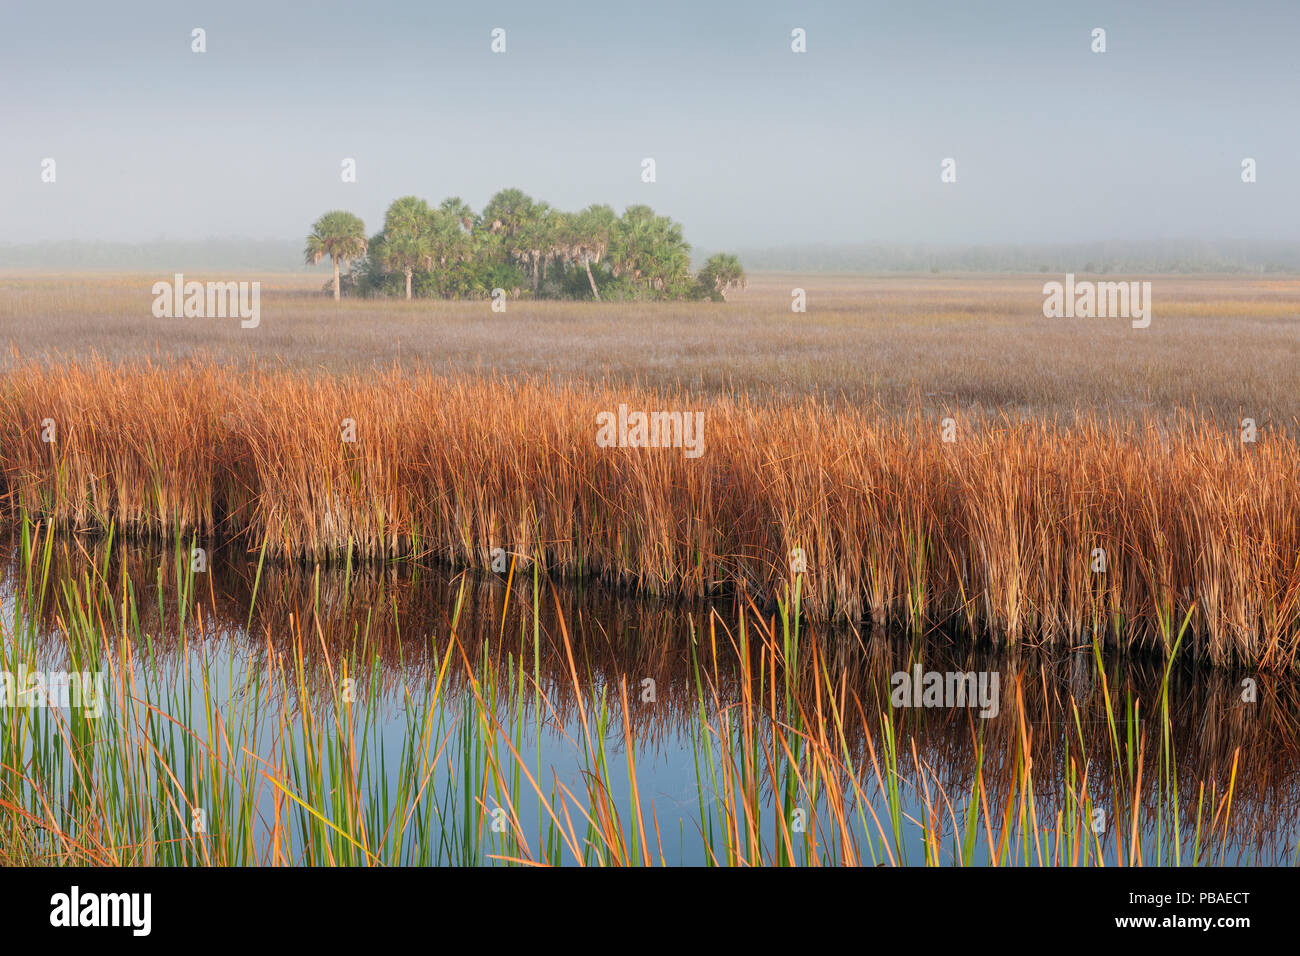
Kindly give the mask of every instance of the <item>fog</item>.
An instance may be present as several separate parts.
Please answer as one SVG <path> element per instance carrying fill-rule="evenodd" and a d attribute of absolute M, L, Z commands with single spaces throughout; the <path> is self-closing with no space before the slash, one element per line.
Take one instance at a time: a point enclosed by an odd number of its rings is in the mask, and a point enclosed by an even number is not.
<path fill-rule="evenodd" d="M 1300 237 L 1300 143 L 1294 46 L 1300 30 L 1300 5 L 1281 3 L 1030 3 L 784 4 L 761 1 L 743 4 L 315 3 L 295 13 L 264 2 L 21 5 L 8 8 L 0 51 L 0 243 L 74 239 L 125 242 L 233 237 L 298 241 L 324 210 L 346 207 L 377 231 L 389 200 L 410 192 L 434 201 L 457 194 L 479 209 L 497 189 L 514 185 L 560 208 L 645 203 L 683 223 L 687 240 L 702 248 L 759 248 L 814 243 L 1059 243 L 1111 239 L 1294 240 Z M 505 29 L 505 53 L 490 50 L 492 29 Z M 791 52 L 793 29 L 806 31 L 806 53 Z M 955 159 L 956 182 L 941 182 L 941 163 Z M 1241 181 L 1245 158 L 1255 159 L 1257 182 Z M 343 160 L 355 160 L 357 182 L 342 182 Z M 194 28 L 205 30 L 206 53 L 192 52 Z M 642 182 L 643 159 L 655 159 L 655 182 Z M 1092 52 L 1097 27 L 1105 29 L 1106 52 Z M 53 182 L 42 181 L 47 158 L 55 160 Z"/>

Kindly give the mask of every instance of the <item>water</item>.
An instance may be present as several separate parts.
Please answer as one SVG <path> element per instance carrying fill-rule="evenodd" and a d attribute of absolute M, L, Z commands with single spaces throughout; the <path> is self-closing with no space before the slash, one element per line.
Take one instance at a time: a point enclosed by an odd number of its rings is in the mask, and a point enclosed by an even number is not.
<path fill-rule="evenodd" d="M 303 715 L 327 720 L 344 658 L 367 665 L 352 674 L 358 709 L 378 716 L 368 741 L 376 757 L 364 771 L 377 786 L 394 777 L 415 727 L 411 714 L 436 684 L 444 664 L 463 655 L 495 694 L 487 706 L 546 795 L 509 801 L 534 854 L 541 854 L 551 808 L 591 809 L 592 754 L 584 743 L 583 720 L 593 729 L 602 692 L 609 706 L 603 781 L 628 833 L 635 838 L 625 744 L 629 730 L 635 738 L 636 778 L 653 858 L 700 865 L 719 852 L 721 816 L 712 802 L 727 796 L 698 773 L 720 715 L 738 716 L 745 695 L 737 602 L 674 603 L 550 582 L 523 571 L 512 581 L 408 563 L 381 568 L 285 568 L 232 548 L 213 551 L 205 573 L 178 576 L 175 549 L 159 544 L 106 545 L 89 539 L 58 538 L 43 601 L 34 607 L 16 542 L 0 545 L 0 591 L 5 621 L 36 634 L 39 664 L 53 670 L 66 660 L 67 609 L 80 583 L 102 579 L 120 595 L 125 574 L 148 646 L 136 649 L 133 669 L 146 695 L 171 700 L 171 714 L 210 744 L 219 738 L 204 722 L 203 688 L 223 709 L 267 688 L 256 681 L 281 654 L 291 657 L 299 634 L 308 678 L 286 704 L 300 742 Z M 1184 862 L 1189 862 L 1199 796 L 1207 825 L 1232 781 L 1232 809 L 1209 863 L 1294 863 L 1300 826 L 1300 775 L 1297 771 L 1300 688 L 1289 678 L 1175 665 L 1169 676 L 1168 740 L 1160 732 L 1162 661 L 1108 654 L 1104 689 L 1092 648 L 1009 650 L 938 632 L 919 637 L 818 629 L 823 696 L 829 686 L 847 710 L 842 746 L 864 772 L 860 795 L 845 786 L 854 832 L 881 845 L 862 859 L 918 863 L 928 859 L 922 820 L 948 820 L 949 832 L 963 830 L 976 772 L 976 735 L 983 741 L 984 811 L 978 815 L 975 862 L 988 860 L 986 816 L 1001 820 L 1026 737 L 1034 775 L 1033 809 L 1041 828 L 1050 829 L 1068 788 L 1067 754 L 1084 754 L 1100 833 L 1131 826 L 1131 793 L 1141 793 L 1140 841 L 1147 855 L 1171 840 L 1157 822 L 1156 751 L 1166 745 L 1177 774 Z M 450 666 L 429 727 L 449 755 L 428 786 L 439 811 L 476 802 L 487 814 L 487 833 L 419 851 L 430 836 L 406 832 L 397 835 L 405 862 L 487 862 L 514 852 L 489 828 L 501 794 L 485 783 L 494 758 L 508 780 L 514 775 L 510 746 L 477 753 L 470 685 L 459 666 Z M 968 707 L 891 707 L 896 674 L 968 672 L 997 677 L 996 716 Z M 795 723 L 785 697 L 786 676 L 765 665 L 759 681 L 751 622 L 749 700 L 770 700 L 778 722 Z M 900 834 L 896 842 L 880 838 L 890 828 L 884 763 L 882 712 L 890 714 L 898 755 Z M 254 843 L 262 846 L 275 825 L 277 793 L 268 786 L 255 800 Z M 1146 737 L 1142 784 L 1124 746 L 1125 780 L 1116 780 L 1112 756 L 1131 736 Z M 833 813 L 826 801 L 795 796 L 805 824 L 831 828 Z M 798 686 L 816 694 L 806 625 Z M 780 806 L 782 783 L 759 778 L 766 813 Z M 948 863 L 960 852 L 949 835 L 929 852 Z M 253 749 L 269 749 L 269 721 L 259 721 Z M 1242 700 L 1247 677 L 1257 682 L 1254 702 Z M 777 827 L 768 820 L 762 833 L 770 849 Z M 626 684 L 629 719 L 623 717 L 619 688 Z M 180 708 L 173 693 L 179 684 L 189 688 Z M 462 792 L 467 771 L 475 793 Z"/>

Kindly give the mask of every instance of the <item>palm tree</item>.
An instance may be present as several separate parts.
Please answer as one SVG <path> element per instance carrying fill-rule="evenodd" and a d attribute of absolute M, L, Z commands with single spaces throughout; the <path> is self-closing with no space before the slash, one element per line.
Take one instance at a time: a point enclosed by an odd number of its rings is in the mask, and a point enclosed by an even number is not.
<path fill-rule="evenodd" d="M 519 189 L 510 188 L 499 191 L 489 201 L 482 212 L 481 220 L 491 233 L 500 233 L 508 239 L 515 238 L 525 222 L 533 218 L 535 204 L 533 200 Z"/>
<path fill-rule="evenodd" d="M 655 215 L 650 207 L 638 204 L 628 207 L 614 229 L 610 246 L 613 271 L 616 276 L 628 275 L 637 283 L 662 292 L 686 279 L 689 268 L 689 244 L 684 242 L 680 225 L 668 217 Z"/>
<path fill-rule="evenodd" d="M 600 302 L 600 296 L 591 268 L 591 261 L 599 263 L 609 250 L 611 240 L 618 218 L 613 209 L 607 205 L 592 205 L 583 210 L 573 221 L 571 228 L 571 242 L 575 261 L 581 261 L 585 269 L 595 300 Z"/>
<path fill-rule="evenodd" d="M 617 224 L 611 245 L 612 270 L 616 276 L 629 275 L 635 282 L 641 279 L 646 251 L 652 240 L 650 234 L 650 221 L 653 217 L 653 211 L 647 206 L 638 204 L 627 207 Z"/>
<path fill-rule="evenodd" d="M 334 300 L 340 300 L 340 263 L 346 265 L 351 261 L 365 255 L 368 247 L 363 221 L 352 213 L 336 209 L 322 215 L 312 227 L 312 233 L 307 237 L 305 251 L 305 262 L 315 265 L 328 255 L 333 261 Z"/>
<path fill-rule="evenodd" d="M 384 265 L 390 269 L 400 269 L 405 274 L 406 300 L 412 299 L 412 278 L 414 270 L 430 263 L 433 257 L 432 239 L 433 227 L 433 212 L 426 201 L 414 196 L 406 196 L 396 200 L 390 205 L 385 218 L 383 250 Z"/>
<path fill-rule="evenodd" d="M 467 258 L 471 244 L 471 235 L 463 230 L 464 219 L 444 202 L 440 208 L 431 212 L 428 219 L 429 236 L 429 268 L 435 263 L 444 266 Z"/>
<path fill-rule="evenodd" d="M 721 296 L 724 300 L 728 291 L 735 288 L 746 288 L 746 274 L 738 259 L 734 255 L 719 253 L 709 258 L 699 273 L 699 281 L 709 294 Z"/>
<path fill-rule="evenodd" d="M 571 234 L 571 224 L 572 216 L 545 206 L 540 221 L 540 238 L 542 247 L 541 266 L 541 278 L 545 280 L 549 265 L 557 262 L 562 264 L 571 260 L 572 256 Z"/>
<path fill-rule="evenodd" d="M 655 258 L 656 270 L 655 285 L 660 291 L 678 289 L 689 278 L 690 260 L 690 246 L 681 239 L 679 227 L 674 233 L 670 233 L 668 239 L 661 244 Z"/>
<path fill-rule="evenodd" d="M 556 250 L 560 223 L 559 216 L 547 203 L 533 203 L 520 223 L 515 236 L 514 255 L 525 263 L 532 277 L 533 293 L 537 294 L 546 263 L 553 257 Z"/>
<path fill-rule="evenodd" d="M 440 204 L 439 209 L 451 215 L 457 220 L 467 233 L 472 232 L 477 222 L 477 217 L 470 206 L 459 197 L 449 197 Z"/>
<path fill-rule="evenodd" d="M 509 188 L 500 191 L 490 198 L 481 215 L 481 222 L 506 260 L 520 262 L 532 277 L 534 292 L 538 287 L 540 278 L 539 263 L 545 244 L 544 227 L 538 222 L 549 208 L 545 203 L 539 204 L 519 189 Z"/>

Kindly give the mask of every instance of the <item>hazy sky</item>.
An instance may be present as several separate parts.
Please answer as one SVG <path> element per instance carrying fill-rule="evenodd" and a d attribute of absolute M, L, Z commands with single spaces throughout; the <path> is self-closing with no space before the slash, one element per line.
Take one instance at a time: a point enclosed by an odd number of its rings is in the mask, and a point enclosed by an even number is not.
<path fill-rule="evenodd" d="M 818 241 L 1043 242 L 1115 238 L 1300 239 L 1299 2 L 841 2 L 450 3 L 406 2 L 19 3 L 6 1 L 0 61 L 0 240 L 302 237 L 319 213 L 337 206 L 355 211 L 374 232 L 390 199 L 413 192 L 435 202 L 457 193 L 478 209 L 497 188 L 514 185 L 561 208 L 645 202 L 683 222 L 688 240 L 709 249 Z M 1258 183 L 1241 183 L 1242 158 L 1258 160 Z M 340 182 L 342 158 L 356 158 L 358 183 Z M 657 183 L 640 182 L 641 158 L 657 160 Z M 489 52 L 492 28 L 506 29 L 507 53 Z M 957 159 L 957 183 L 939 182 L 944 157 Z M 1090 52 L 1092 28 L 1106 28 L 1107 53 Z M 790 52 L 794 27 L 807 30 L 807 54 Z M 207 53 L 190 52 L 193 27 L 206 29 Z M 57 162 L 57 183 L 41 183 L 41 160 Z"/>

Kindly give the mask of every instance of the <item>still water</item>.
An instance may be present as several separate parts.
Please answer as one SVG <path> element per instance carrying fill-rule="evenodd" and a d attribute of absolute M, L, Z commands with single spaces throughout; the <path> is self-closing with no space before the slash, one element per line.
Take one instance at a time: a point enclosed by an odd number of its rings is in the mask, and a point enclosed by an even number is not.
<path fill-rule="evenodd" d="M 464 574 L 411 562 L 380 568 L 287 568 L 230 547 L 214 550 L 203 573 L 177 575 L 177 552 L 161 544 L 113 545 L 68 537 L 56 546 L 39 603 L 15 542 L 0 543 L 0 587 L 6 643 L 21 629 L 35 635 L 40 666 L 58 668 L 71 604 L 92 582 L 129 582 L 148 648 L 136 648 L 131 668 L 155 674 L 136 690 L 190 681 L 189 711 L 169 715 L 211 743 L 214 728 L 203 726 L 203 692 L 223 707 L 265 689 L 255 678 L 298 637 L 309 673 L 336 679 L 344 658 L 360 663 L 352 682 L 375 722 L 368 730 L 376 759 L 365 771 L 381 787 L 411 741 L 411 702 L 426 699 L 453 651 L 497 689 L 490 705 L 542 792 L 565 791 L 583 806 L 593 767 L 583 728 L 591 734 L 602 693 L 610 713 L 597 732 L 606 742 L 605 779 L 613 807 L 630 822 L 633 796 L 625 755 L 628 736 L 635 738 L 636 789 L 656 861 L 707 864 L 718 825 L 716 775 L 702 775 L 708 726 L 729 709 L 770 693 L 777 721 L 792 721 L 794 708 L 774 688 L 789 676 L 742 677 L 740 613 L 736 598 L 681 604 L 519 576 Z M 863 854 L 863 861 L 920 863 L 927 859 L 924 822 L 937 814 L 962 829 L 978 769 L 986 785 L 973 862 L 988 861 L 986 819 L 1002 819 L 1003 784 L 1026 754 L 1032 760 L 1034 816 L 1048 830 L 1070 785 L 1068 758 L 1085 755 L 1097 827 L 1130 826 L 1133 791 L 1144 805 L 1138 837 L 1146 853 L 1170 839 L 1155 832 L 1155 751 L 1163 747 L 1176 771 L 1184 862 L 1189 862 L 1198 801 L 1208 817 L 1232 790 L 1223 843 L 1200 862 L 1242 864 L 1295 863 L 1300 831 L 1300 690 L 1291 678 L 1176 664 L 1167 676 L 1168 733 L 1161 733 L 1163 661 L 1106 653 L 1102 680 L 1093 648 L 1005 648 L 939 632 L 918 636 L 847 630 L 817 630 L 818 666 L 804 653 L 795 682 L 800 688 L 834 687 L 849 702 L 841 748 L 864 772 L 860 790 L 845 793 L 855 832 L 879 837 L 890 814 L 881 781 L 897 780 L 902 813 L 893 847 Z M 447 764 L 429 790 L 435 800 L 462 798 L 460 779 L 483 758 L 463 733 L 471 685 L 448 667 L 436 731 L 449 739 Z M 513 808 L 524 835 L 543 843 L 548 811 L 535 794 Z M 480 855 L 449 844 L 410 861 L 493 862 L 492 837 Z M 333 698 L 303 680 L 286 710 L 302 717 Z M 1115 748 L 1129 740 L 1146 740 L 1144 778 L 1125 747 L 1126 780 L 1115 779 Z M 272 796 L 264 797 L 250 826 L 261 841 L 273 825 Z M 898 756 L 896 771 L 882 770 L 886 713 Z M 485 789 L 468 797 L 490 815 L 500 801 Z M 804 811 L 825 826 L 830 811 L 819 801 Z M 959 851 L 945 843 L 937 848 L 938 862 L 951 863 Z M 770 786 L 762 798 L 769 809 L 781 803 Z M 975 699 L 953 698 L 953 687 L 969 688 Z"/>

